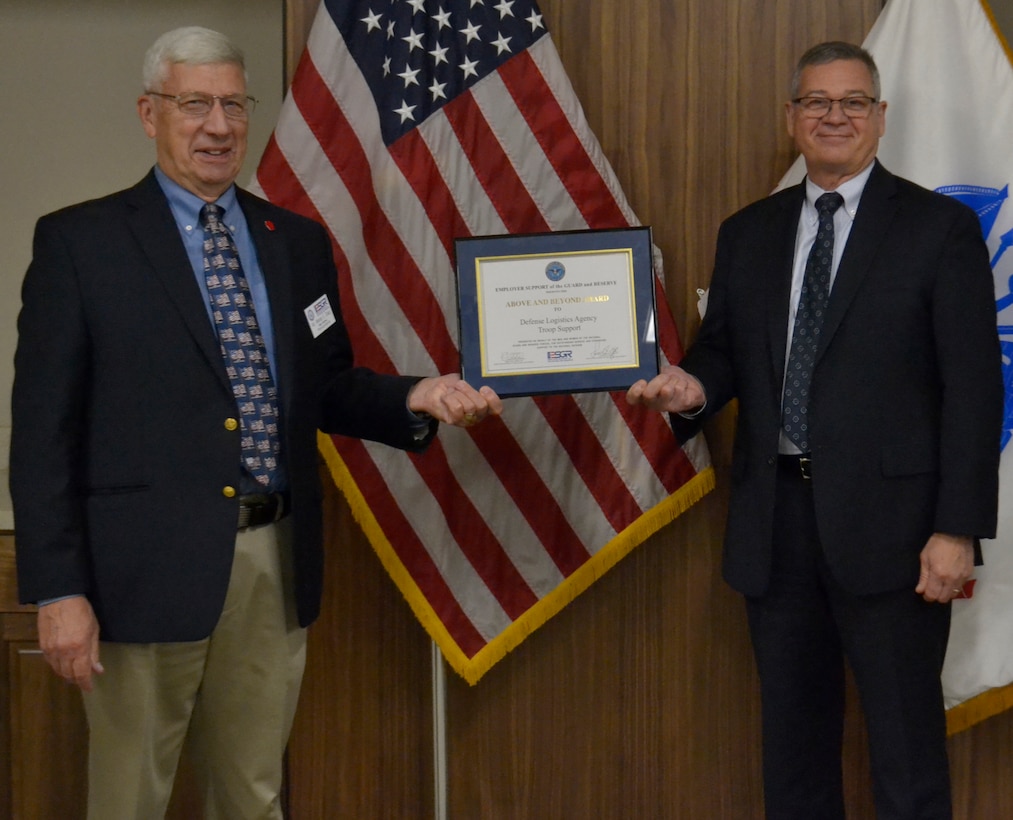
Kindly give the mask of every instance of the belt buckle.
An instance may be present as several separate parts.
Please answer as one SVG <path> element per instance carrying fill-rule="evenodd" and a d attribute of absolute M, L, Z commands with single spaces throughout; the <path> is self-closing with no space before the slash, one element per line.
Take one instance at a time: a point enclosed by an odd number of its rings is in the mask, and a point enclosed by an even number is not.
<path fill-rule="evenodd" d="M 283 509 L 283 503 L 279 494 L 250 494 L 239 497 L 239 515 L 237 523 L 237 529 L 246 529 L 252 526 L 260 526 L 280 519 Z M 270 520 L 262 519 L 262 511 L 269 506 L 274 506 Z"/>
<path fill-rule="evenodd" d="M 801 477 L 805 480 L 811 480 L 812 476 L 811 469 L 812 460 L 810 456 L 799 456 L 799 466 Z"/>

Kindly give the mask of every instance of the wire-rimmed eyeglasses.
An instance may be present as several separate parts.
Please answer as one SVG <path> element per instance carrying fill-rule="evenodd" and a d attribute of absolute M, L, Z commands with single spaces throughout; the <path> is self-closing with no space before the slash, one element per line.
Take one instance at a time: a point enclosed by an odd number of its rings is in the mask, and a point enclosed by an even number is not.
<path fill-rule="evenodd" d="M 217 96 L 198 92 L 188 92 L 178 95 L 173 95 L 147 90 L 146 94 L 174 101 L 182 114 L 196 118 L 203 118 L 210 114 L 216 101 L 220 103 L 225 116 L 231 119 L 244 120 L 250 116 L 255 109 L 257 101 L 254 97 L 246 95 Z"/>
<path fill-rule="evenodd" d="M 864 119 L 869 117 L 878 100 L 876 98 L 863 95 L 855 95 L 837 99 L 819 96 L 806 96 L 794 99 L 792 103 L 797 106 L 805 117 L 819 119 L 828 115 L 832 109 L 834 103 L 839 104 L 841 110 L 847 117 L 855 119 Z"/>

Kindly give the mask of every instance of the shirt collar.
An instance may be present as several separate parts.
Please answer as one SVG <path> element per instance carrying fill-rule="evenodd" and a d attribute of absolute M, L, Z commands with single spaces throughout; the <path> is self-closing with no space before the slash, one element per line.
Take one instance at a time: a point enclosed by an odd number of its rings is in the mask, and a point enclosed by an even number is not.
<path fill-rule="evenodd" d="M 835 189 L 844 199 L 843 209 L 853 222 L 856 215 L 860 200 L 875 163 L 871 162 L 868 166 L 855 176 L 843 183 Z M 805 187 L 805 201 L 804 208 L 808 218 L 814 220 L 818 218 L 816 213 L 815 202 L 818 197 L 827 192 L 812 182 L 810 178 L 806 176 Z"/>
<path fill-rule="evenodd" d="M 157 180 L 168 200 L 171 209 L 179 224 L 186 226 L 191 225 L 195 226 L 199 225 L 199 213 L 206 202 L 171 179 L 156 165 L 154 171 Z M 233 222 L 239 215 L 235 184 L 233 184 L 214 202 L 223 209 L 226 215 L 225 223 L 234 231 Z"/>

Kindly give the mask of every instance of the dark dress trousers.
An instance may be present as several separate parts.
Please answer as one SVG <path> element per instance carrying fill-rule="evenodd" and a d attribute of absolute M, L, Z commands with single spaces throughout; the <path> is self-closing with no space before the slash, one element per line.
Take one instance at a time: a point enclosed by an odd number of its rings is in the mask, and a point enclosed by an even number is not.
<path fill-rule="evenodd" d="M 219 617 L 229 580 L 238 516 L 238 499 L 225 488 L 240 488 L 240 448 L 236 406 L 213 327 L 166 199 L 152 172 L 133 188 L 45 216 L 37 223 L 33 259 L 25 279 L 16 358 L 10 474 L 16 521 L 19 592 L 24 603 L 84 592 L 96 610 L 104 640 L 124 642 L 194 641 L 208 637 Z M 322 226 L 239 190 L 238 194 L 266 281 L 275 330 L 275 370 L 280 393 L 282 452 L 290 487 L 296 597 L 300 624 L 308 625 L 319 613 L 323 565 L 321 505 L 316 438 L 317 429 L 422 450 L 435 431 L 435 422 L 424 441 L 415 440 L 405 399 L 416 378 L 379 375 L 353 366 L 352 350 L 341 318 L 330 240 Z M 326 294 L 338 320 L 315 339 L 303 311 Z"/>

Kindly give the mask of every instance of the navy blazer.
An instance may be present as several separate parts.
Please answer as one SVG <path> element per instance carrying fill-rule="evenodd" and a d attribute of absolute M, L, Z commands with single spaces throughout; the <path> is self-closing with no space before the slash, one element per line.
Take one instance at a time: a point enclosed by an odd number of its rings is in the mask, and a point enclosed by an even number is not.
<path fill-rule="evenodd" d="M 237 412 L 215 333 L 166 198 L 152 172 L 134 188 L 42 217 L 36 228 L 33 259 L 25 278 L 15 365 L 10 477 L 15 513 L 19 594 L 24 603 L 84 592 L 96 610 L 104 639 L 127 642 L 194 641 L 208 636 L 218 620 L 229 582 L 239 502 L 224 489 L 240 487 L 240 432 L 229 421 Z M 352 350 L 341 318 L 330 238 L 320 225 L 240 190 L 238 196 L 256 248 L 272 307 L 283 454 L 290 484 L 296 597 L 300 624 L 307 625 L 319 614 L 323 559 L 316 430 L 376 440 L 405 449 L 422 450 L 436 430 L 434 422 L 425 441 L 416 441 L 405 402 L 414 378 L 379 375 L 353 366 Z M 325 293 L 339 321 L 314 339 L 303 311 Z"/>
<path fill-rule="evenodd" d="M 890 174 L 877 162 L 866 185 L 832 290 L 814 370 L 809 410 L 814 504 L 823 548 L 835 577 L 854 594 L 865 594 L 916 586 L 920 552 L 932 532 L 995 537 L 1003 392 L 992 275 L 987 251 L 975 213 L 962 204 Z M 732 489 L 725 541 L 724 574 L 730 585 L 748 595 L 762 595 L 769 582 L 782 388 L 794 246 L 805 186 L 799 184 L 749 206 L 728 219 L 720 228 L 706 317 L 681 366 L 702 381 L 708 400 L 705 417 L 736 397 L 739 403 L 732 467 Z"/>

